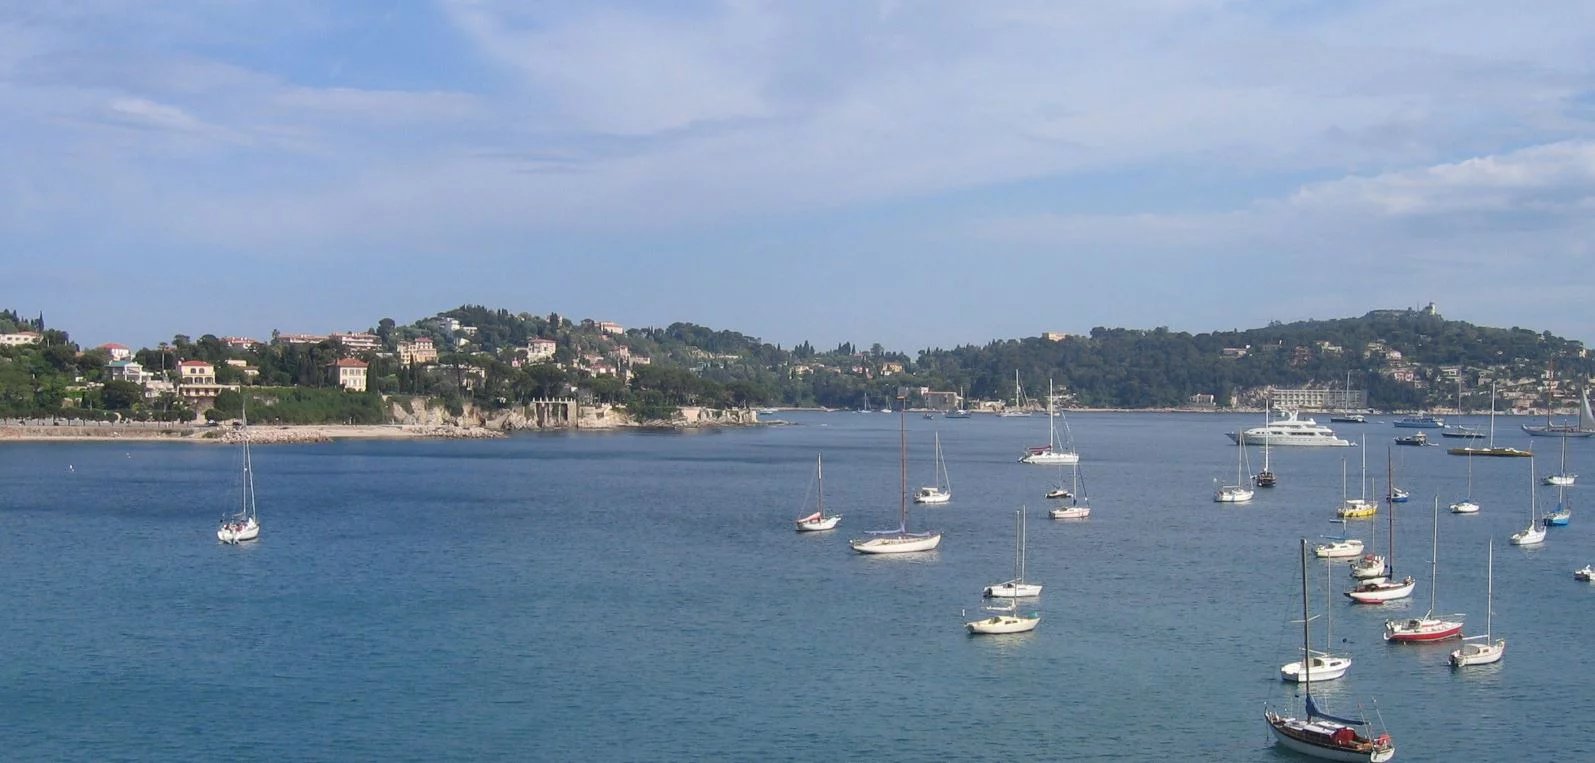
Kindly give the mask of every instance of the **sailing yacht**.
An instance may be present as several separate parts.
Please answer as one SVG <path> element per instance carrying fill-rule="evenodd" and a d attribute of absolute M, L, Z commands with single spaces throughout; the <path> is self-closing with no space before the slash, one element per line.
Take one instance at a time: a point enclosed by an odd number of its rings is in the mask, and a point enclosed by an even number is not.
<path fill-rule="evenodd" d="M 1459 514 L 1473 514 L 1478 513 L 1481 507 L 1472 497 L 1473 481 L 1473 472 L 1472 461 L 1470 457 L 1467 461 L 1467 491 L 1465 497 L 1449 506 L 1450 511 Z"/>
<path fill-rule="evenodd" d="M 1485 636 L 1464 636 L 1464 646 L 1451 652 L 1449 659 L 1452 668 L 1496 663 L 1503 657 L 1506 644 L 1505 639 L 1494 639 L 1493 634 L 1493 539 L 1488 543 L 1487 564 L 1487 627 Z"/>
<path fill-rule="evenodd" d="M 795 529 L 799 532 L 807 532 L 831 530 L 835 528 L 842 517 L 838 514 L 826 514 L 824 505 L 822 456 L 817 455 L 816 462 L 815 480 L 817 501 L 816 510 L 812 513 L 795 520 Z"/>
<path fill-rule="evenodd" d="M 1583 438 L 1595 436 L 1595 415 L 1592 411 L 1586 389 L 1580 391 L 1581 404 L 1578 424 L 1554 424 L 1550 422 L 1548 408 L 1546 425 L 1542 427 L 1532 427 L 1524 425 L 1523 430 L 1532 436 L 1553 436 Z"/>
<path fill-rule="evenodd" d="M 1049 392 L 1047 408 L 1047 416 L 1049 432 L 1049 441 L 1047 445 L 1030 447 L 1019 460 L 1021 463 L 1047 465 L 1066 465 L 1078 463 L 1080 457 L 1074 448 L 1071 435 L 1066 446 L 1060 443 L 1056 430 L 1056 422 L 1059 418 L 1054 412 L 1055 393 L 1049 378 Z M 1064 421 L 1065 433 L 1069 434 L 1066 417 Z"/>
<path fill-rule="evenodd" d="M 1575 484 L 1577 475 L 1567 472 L 1566 455 L 1566 442 L 1567 438 L 1563 438 L 1561 444 L 1561 465 L 1558 473 L 1548 475 L 1543 479 L 1546 485 L 1562 487 L 1570 486 Z"/>
<path fill-rule="evenodd" d="M 1429 610 L 1423 617 L 1386 621 L 1384 637 L 1386 641 L 1399 643 L 1432 642 L 1460 636 L 1463 628 L 1460 614 L 1436 617 L 1434 612 L 1437 583 L 1438 528 L 1438 497 L 1435 497 L 1433 510 L 1434 524 L 1431 558 L 1431 600 Z"/>
<path fill-rule="evenodd" d="M 217 532 L 217 538 L 221 543 L 232 544 L 257 540 L 260 532 L 255 495 L 250 446 L 250 436 L 247 420 L 246 402 L 241 412 L 241 425 L 238 431 L 242 447 L 241 506 L 239 511 L 221 519 Z"/>
<path fill-rule="evenodd" d="M 935 456 L 935 485 L 920 487 L 915 494 L 913 502 L 924 504 L 937 504 L 949 502 L 951 498 L 950 478 L 948 476 L 945 463 L 940 445 L 938 432 L 935 436 L 934 452 Z"/>
<path fill-rule="evenodd" d="M 1065 493 L 1065 497 L 1071 502 L 1067 505 L 1057 505 L 1049 511 L 1049 516 L 1053 519 L 1081 519 L 1089 517 L 1091 509 L 1087 492 L 1083 486 L 1083 481 L 1080 474 L 1079 466 L 1075 465 L 1072 470 L 1072 491 L 1052 491 Z M 1050 491 L 1049 497 L 1053 496 Z"/>
<path fill-rule="evenodd" d="M 1450 448 L 1446 451 L 1451 455 L 1474 456 L 1509 457 L 1532 457 L 1532 452 L 1508 446 L 1498 447 L 1494 445 L 1495 424 L 1495 409 L 1496 387 L 1492 383 L 1491 394 L 1491 406 L 1489 423 L 1488 444 L 1485 448 L 1469 447 Z"/>
<path fill-rule="evenodd" d="M 900 395 L 898 399 L 900 418 L 900 523 L 898 528 L 879 531 L 865 531 L 872 537 L 850 540 L 850 547 L 858 553 L 877 555 L 922 552 L 937 549 L 943 534 L 934 531 L 910 532 L 907 527 L 908 511 L 908 494 L 906 450 L 906 399 Z"/>
<path fill-rule="evenodd" d="M 1315 545 L 1313 549 L 1315 556 L 1319 558 L 1343 558 L 1359 556 L 1364 550 L 1364 542 L 1360 539 L 1346 537 L 1343 531 L 1341 536 L 1329 538 L 1327 543 Z M 1343 520 L 1333 520 L 1343 524 Z"/>
<path fill-rule="evenodd" d="M 1245 474 L 1245 460 L 1246 454 L 1244 438 L 1236 438 L 1237 457 L 1237 477 L 1234 484 L 1219 486 L 1214 495 L 1214 501 L 1222 503 L 1242 503 L 1251 501 L 1256 493 L 1249 486 Z"/>
<path fill-rule="evenodd" d="M 1341 519 L 1350 519 L 1367 518 L 1376 515 L 1378 508 L 1377 503 L 1367 499 L 1366 450 L 1366 436 L 1362 438 L 1361 457 L 1360 498 L 1347 498 L 1345 477 L 1346 469 L 1344 458 L 1342 464 L 1342 501 L 1336 512 L 1337 517 Z"/>
<path fill-rule="evenodd" d="M 1348 656 L 1332 654 L 1328 650 L 1333 643 L 1332 630 L 1332 606 L 1326 606 L 1326 652 L 1311 652 L 1304 658 L 1311 661 L 1309 665 L 1304 665 L 1301 659 L 1281 667 L 1281 679 L 1288 682 L 1302 683 L 1306 671 L 1310 669 L 1313 679 L 1320 681 L 1332 680 L 1342 677 L 1349 669 L 1353 660 Z M 1332 586 L 1326 586 L 1326 594 Z"/>
<path fill-rule="evenodd" d="M 997 414 L 1000 417 L 1027 417 L 1031 416 L 1020 382 L 1019 370 L 1015 369 L 1015 378 L 1014 405 L 1012 408 L 1005 408 Z"/>
<path fill-rule="evenodd" d="M 1008 581 L 985 587 L 983 591 L 983 597 L 996 598 L 1032 597 L 1041 595 L 1043 585 L 1025 582 L 1026 563 L 1027 519 L 1026 510 L 1022 508 L 1016 512 L 1016 549 L 1014 577 Z"/>
<path fill-rule="evenodd" d="M 1558 486 L 1558 502 L 1555 510 L 1543 516 L 1542 521 L 1545 527 L 1560 526 L 1565 526 L 1570 523 L 1571 511 L 1571 502 L 1567 499 L 1565 486 Z"/>
<path fill-rule="evenodd" d="M 1368 721 L 1340 717 L 1321 712 L 1312 699 L 1311 687 L 1314 674 L 1310 646 L 1310 622 L 1307 587 L 1307 542 L 1304 537 L 1300 542 L 1302 606 L 1302 652 L 1305 662 L 1300 681 L 1304 696 L 1304 713 L 1300 716 L 1286 716 L 1272 709 L 1265 710 L 1265 719 L 1278 744 L 1293 751 L 1315 758 L 1339 761 L 1367 761 L 1378 763 L 1391 760 L 1396 753 L 1391 735 L 1384 733 L 1370 737 L 1358 732 Z"/>
<path fill-rule="evenodd" d="M 1484 433 L 1476 429 L 1459 424 L 1444 427 L 1441 432 L 1442 436 L 1448 438 L 1475 439 L 1481 439 L 1485 437 Z M 1460 417 L 1464 412 L 1462 401 L 1462 378 L 1459 372 L 1457 382 L 1457 412 Z"/>
<path fill-rule="evenodd" d="M 1530 512 L 1529 525 L 1523 530 L 1510 536 L 1509 541 L 1514 545 L 1536 545 L 1544 542 L 1547 530 L 1539 524 L 1537 516 L 1537 498 L 1536 487 L 1537 481 L 1534 477 L 1534 464 L 1531 458 L 1530 463 L 1530 497 Z"/>
<path fill-rule="evenodd" d="M 1261 471 L 1252 477 L 1256 488 L 1269 488 L 1277 486 L 1277 477 L 1270 469 L 1270 445 L 1269 440 L 1265 438 L 1263 444 L 1264 463 Z M 1265 430 L 1269 422 L 1271 404 L 1265 400 Z"/>

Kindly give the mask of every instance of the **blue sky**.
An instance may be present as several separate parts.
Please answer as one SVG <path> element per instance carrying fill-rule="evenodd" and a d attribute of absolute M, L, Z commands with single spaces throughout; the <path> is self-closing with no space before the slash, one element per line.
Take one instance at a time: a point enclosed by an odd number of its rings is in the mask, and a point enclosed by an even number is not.
<path fill-rule="evenodd" d="M 0 242 L 6 264 L 0 306 L 37 313 L 84 344 L 152 345 L 177 333 L 235 335 L 363 329 L 388 316 L 405 323 L 464 303 L 654 326 L 684 320 L 784 343 L 878 342 L 902 351 L 1112 325 L 1200 332 L 1435 303 L 1447 317 L 1595 340 L 1591 246 L 1595 217 L 1595 4 L 1547 1 L 1526 6 L 1428 1 L 854 2 L 300 2 L 86 2 L 0 5 Z"/>

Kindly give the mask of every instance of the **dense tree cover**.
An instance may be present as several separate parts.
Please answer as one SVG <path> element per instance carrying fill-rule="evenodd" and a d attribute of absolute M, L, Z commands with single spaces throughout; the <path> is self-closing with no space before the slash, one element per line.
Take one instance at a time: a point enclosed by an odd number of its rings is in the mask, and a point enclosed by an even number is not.
<path fill-rule="evenodd" d="M 245 395 L 248 399 L 247 415 L 250 422 L 286 424 L 384 424 L 388 419 L 381 395 L 373 392 L 353 393 L 330 389 L 245 387 L 240 392 L 224 391 L 218 397 L 214 407 L 206 412 L 206 418 L 213 421 L 240 418 L 244 413 Z"/>
<path fill-rule="evenodd" d="M 1534 378 L 1554 360 L 1560 377 L 1586 381 L 1595 371 L 1581 344 L 1538 331 L 1480 327 L 1417 311 L 1377 311 L 1358 318 L 1271 324 L 1262 328 L 1193 334 L 1166 329 L 1098 328 L 1057 342 L 1035 337 L 921 351 L 911 358 L 873 343 L 866 351 L 847 341 L 825 352 L 804 341 L 789 351 L 738 332 L 684 323 L 605 334 L 592 322 L 466 305 L 405 326 L 384 317 L 372 331 L 384 342 L 381 351 L 366 353 L 370 393 L 359 395 L 339 390 L 331 365 L 346 353 L 337 343 L 269 344 L 250 350 L 231 348 L 214 335 L 179 335 L 135 355 L 147 370 L 171 377 L 181 359 L 200 359 L 214 364 L 218 382 L 293 391 L 271 394 L 269 417 L 296 422 L 381 420 L 380 394 L 430 396 L 456 410 L 467 401 L 490 409 L 567 396 L 624 406 L 643 419 L 669 419 L 680 406 L 740 407 L 773 404 L 837 407 L 883 407 L 905 390 L 914 406 L 919 388 L 965 392 L 970 399 L 1011 399 L 1016 371 L 1030 397 L 1040 398 L 1052 379 L 1065 400 L 1081 406 L 1134 408 L 1176 406 L 1201 393 L 1226 401 L 1232 394 L 1264 387 L 1343 386 L 1366 389 L 1373 407 L 1416 408 L 1454 402 L 1457 383 L 1440 378 L 1442 367 L 1460 367 L 1469 408 L 1487 407 L 1484 378 Z M 104 384 L 107 354 L 101 350 L 80 351 L 63 331 L 44 330 L 44 343 L 0 349 L 0 416 L 72 409 L 82 415 L 192 416 L 176 398 L 137 399 L 124 387 Z M 401 365 L 395 353 L 398 341 L 429 336 L 441 353 L 435 366 Z M 527 363 L 528 344 L 537 337 L 555 341 L 554 362 Z M 43 323 L 0 310 L 0 328 L 41 330 Z M 1416 375 L 1416 384 L 1393 380 L 1391 370 L 1399 363 Z M 216 416 L 232 415 L 225 395 Z M 616 373 L 583 370 L 612 364 Z M 228 364 L 242 360 L 256 375 Z"/>

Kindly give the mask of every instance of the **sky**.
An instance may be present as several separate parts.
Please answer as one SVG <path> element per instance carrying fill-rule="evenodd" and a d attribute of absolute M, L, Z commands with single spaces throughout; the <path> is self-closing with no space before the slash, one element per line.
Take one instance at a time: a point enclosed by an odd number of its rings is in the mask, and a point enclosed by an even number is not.
<path fill-rule="evenodd" d="M 837 0 L 544 3 L 530 0 L 82 2 L 0 4 L 0 304 L 69 332 L 81 345 L 151 346 L 170 337 L 362 330 L 387 317 L 404 324 L 465 304 L 653 327 L 686 321 L 784 344 L 878 343 L 903 351 L 1107 327 L 1223 330 L 1435 303 L 1445 317 L 1594 341 L 1595 4 L 1574 0 L 1510 4 L 1421 0 L 1127 0 L 1123 2 Z"/>

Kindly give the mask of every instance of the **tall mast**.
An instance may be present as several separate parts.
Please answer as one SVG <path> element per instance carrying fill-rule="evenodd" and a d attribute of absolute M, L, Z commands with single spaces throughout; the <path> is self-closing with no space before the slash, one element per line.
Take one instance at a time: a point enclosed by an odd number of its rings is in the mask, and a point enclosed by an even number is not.
<path fill-rule="evenodd" d="M 1431 603 L 1429 613 L 1426 617 L 1432 616 L 1436 600 L 1437 576 L 1438 524 L 1438 495 L 1434 499 L 1431 562 Z"/>
<path fill-rule="evenodd" d="M 817 483 L 818 503 L 817 507 L 822 520 L 824 517 L 823 472 L 822 455 L 817 455 Z"/>
<path fill-rule="evenodd" d="M 1302 593 L 1303 629 L 1303 653 L 1302 670 L 1304 693 L 1308 699 L 1308 705 L 1310 709 L 1310 668 L 1311 662 L 1310 655 L 1307 580 L 1307 541 L 1303 537 L 1300 542 L 1301 588 Z"/>
<path fill-rule="evenodd" d="M 1387 566 L 1390 578 L 1394 579 L 1395 572 L 1394 555 L 1394 534 L 1393 529 L 1395 508 L 1393 498 L 1393 484 L 1387 487 L 1388 537 Z M 1387 481 L 1393 478 L 1393 466 L 1391 462 L 1391 454 L 1389 446 L 1387 446 Z"/>
<path fill-rule="evenodd" d="M 908 485 L 907 480 L 906 453 L 906 398 L 900 393 L 898 399 L 900 415 L 900 524 L 902 531 L 907 531 L 906 521 L 908 513 L 907 506 Z"/>
<path fill-rule="evenodd" d="M 1488 545 L 1487 568 L 1487 624 L 1486 643 L 1490 643 L 1493 635 L 1492 627 L 1493 623 L 1493 538 L 1491 538 Z"/>

